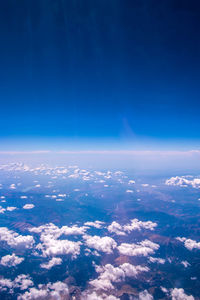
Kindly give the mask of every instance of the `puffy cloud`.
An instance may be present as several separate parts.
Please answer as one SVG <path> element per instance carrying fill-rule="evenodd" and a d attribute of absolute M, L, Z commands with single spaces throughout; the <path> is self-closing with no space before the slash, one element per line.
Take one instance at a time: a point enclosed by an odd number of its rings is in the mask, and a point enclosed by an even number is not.
<path fill-rule="evenodd" d="M 118 298 L 112 295 L 102 294 L 101 292 L 101 295 L 98 295 L 95 291 L 93 292 L 89 292 L 85 291 L 87 292 L 83 292 L 81 296 L 81 300 L 120 300 L 120 298 Z"/>
<path fill-rule="evenodd" d="M 165 263 L 165 259 L 152 257 L 149 257 L 149 261 L 153 263 L 165 264 L 163 263 Z"/>
<path fill-rule="evenodd" d="M 68 299 L 69 291 L 67 284 L 66 284 L 62 282 L 58 281 L 59 282 L 51 283 L 46 284 L 48 285 L 44 285 L 40 284 L 37 289 L 35 287 L 28 289 L 30 290 L 26 292 L 22 295 L 18 296 L 17 300 L 29 300 L 56 299 L 54 300 Z"/>
<path fill-rule="evenodd" d="M 187 296 L 189 295 L 185 294 L 184 289 L 180 288 L 175 288 L 171 290 L 171 294 L 172 300 L 194 300 L 194 297 L 192 296 Z"/>
<path fill-rule="evenodd" d="M 101 221 L 96 220 L 98 221 L 90 222 L 85 222 L 84 225 L 87 226 L 94 227 L 99 229 L 103 227 L 101 226 L 106 223 L 103 222 Z"/>
<path fill-rule="evenodd" d="M 166 180 L 165 183 L 167 185 L 176 186 L 185 187 L 190 186 L 194 188 L 200 188 L 200 178 L 191 178 L 194 176 L 178 176 L 174 177 L 170 177 L 172 178 Z"/>
<path fill-rule="evenodd" d="M 110 233 L 114 233 L 118 235 L 125 235 L 125 232 L 123 230 L 123 226 L 118 223 L 114 221 L 111 223 L 112 224 L 108 226 L 108 230 Z"/>
<path fill-rule="evenodd" d="M 159 249 L 159 245 L 148 240 L 145 240 L 141 242 L 136 244 L 134 242 L 133 244 L 123 243 L 119 246 L 118 247 L 119 252 L 124 255 L 131 256 L 146 256 L 151 255 L 155 253 L 155 251 Z"/>
<path fill-rule="evenodd" d="M 184 237 L 180 238 L 182 237 L 177 237 L 176 239 L 181 242 L 183 242 L 185 247 L 189 250 L 192 251 L 190 250 L 196 249 L 200 249 L 200 242 L 196 242 L 196 241 L 191 239 L 187 239 Z"/>
<path fill-rule="evenodd" d="M 12 189 L 16 189 L 16 185 L 14 183 L 10 185 L 9 188 Z"/>
<path fill-rule="evenodd" d="M 17 256 L 13 253 L 12 255 L 7 255 L 2 257 L 0 261 L 0 264 L 4 266 L 10 267 L 15 266 L 21 263 L 21 262 L 25 259 Z"/>
<path fill-rule="evenodd" d="M 3 208 L 1 205 L 0 208 L 0 213 L 4 213 L 6 211 L 12 211 L 18 208 L 16 207 L 11 207 Z M 3 202 L 2 200 L 1 202 Z"/>
<path fill-rule="evenodd" d="M 49 256 L 66 255 L 70 254 L 74 258 L 76 258 L 80 253 L 80 248 L 81 242 L 75 242 L 67 240 L 62 240 L 52 239 L 51 236 L 45 236 L 43 243 L 38 244 L 36 247 L 36 249 L 42 252 L 42 256 L 46 257 Z"/>
<path fill-rule="evenodd" d="M 140 221 L 137 219 L 132 219 L 130 223 L 125 225 L 121 225 L 115 221 L 111 223 L 112 224 L 108 226 L 108 231 L 112 233 L 114 233 L 118 235 L 124 235 L 127 233 L 125 232 L 130 233 L 130 232 L 135 230 L 139 230 L 139 231 L 143 229 L 150 230 L 154 230 L 154 229 L 157 225 L 158 224 L 150 221 L 148 221 L 142 222 L 144 221 Z"/>
<path fill-rule="evenodd" d="M 149 294 L 147 290 L 144 291 L 139 293 L 139 300 L 153 300 L 153 296 L 150 294 Z"/>
<path fill-rule="evenodd" d="M 111 238 L 106 236 L 107 237 L 92 236 L 87 235 L 83 236 L 85 240 L 85 244 L 90 248 L 96 249 L 96 250 L 107 253 L 107 254 L 111 254 L 113 251 L 113 249 L 117 247 L 117 243 Z"/>
<path fill-rule="evenodd" d="M 35 241 L 34 241 L 33 237 L 29 235 L 25 236 L 20 235 L 13 231 L 7 229 L 9 228 L 4 227 L 0 227 L 0 241 L 5 241 L 9 246 L 14 247 L 31 248 L 33 245 Z"/>
<path fill-rule="evenodd" d="M 10 279 L 2 278 L 0 280 L 0 291 L 7 291 L 12 292 L 14 288 L 15 289 L 25 290 L 27 289 L 31 286 L 33 286 L 33 282 L 30 277 L 29 275 L 21 274 L 22 275 L 18 275 L 12 282 Z"/>
<path fill-rule="evenodd" d="M 147 222 L 140 221 L 137 219 L 133 219 L 130 224 L 124 225 L 124 227 L 123 227 L 125 231 L 130 232 L 134 230 L 139 230 L 143 229 L 154 230 L 157 225 L 158 224 L 150 221 L 145 221 Z"/>
<path fill-rule="evenodd" d="M 29 231 L 32 232 L 41 234 L 42 239 L 43 238 L 46 236 L 50 236 L 57 239 L 58 238 L 62 235 L 82 235 L 85 233 L 86 229 L 86 227 L 82 226 L 83 227 L 79 227 L 75 225 L 71 227 L 66 226 L 62 226 L 61 228 L 58 227 L 52 223 L 48 223 L 50 224 L 47 224 L 37 227 L 30 228 Z"/>
<path fill-rule="evenodd" d="M 17 207 L 7 207 L 6 210 L 9 211 L 13 211 L 17 209 Z"/>
<path fill-rule="evenodd" d="M 36 249 L 42 252 L 43 257 L 50 256 L 62 255 L 71 254 L 73 258 L 76 258 L 78 254 L 79 256 L 81 242 L 75 242 L 67 240 L 59 240 L 58 238 L 62 235 L 82 235 L 85 233 L 86 227 L 71 226 L 73 227 L 64 226 L 60 228 L 55 225 L 51 223 L 36 227 L 34 227 L 29 229 L 30 232 L 39 233 L 40 237 L 41 243 L 37 245 Z"/>
<path fill-rule="evenodd" d="M 129 180 L 128 184 L 135 184 L 135 181 L 133 180 Z"/>
<path fill-rule="evenodd" d="M 14 283 L 14 287 L 16 288 L 20 288 L 21 290 L 25 290 L 29 287 L 33 285 L 33 281 L 31 279 L 29 275 L 28 275 L 23 274 L 19 275 L 15 278 Z"/>
<path fill-rule="evenodd" d="M 128 263 L 124 263 L 118 267 L 114 267 L 113 265 L 109 264 L 106 265 L 101 267 L 97 266 L 96 271 L 100 274 L 98 278 L 94 280 L 90 281 L 90 285 L 96 290 L 109 290 L 114 289 L 113 283 L 124 281 L 126 277 L 137 277 L 138 274 L 142 272 L 146 272 L 150 270 L 147 267 L 137 266 L 132 265 Z"/>
<path fill-rule="evenodd" d="M 182 261 L 181 263 L 186 269 L 189 265 L 190 267 L 190 263 L 186 261 Z"/>
<path fill-rule="evenodd" d="M 7 210 L 4 208 L 3 209 L 1 205 L 0 207 L 0 213 L 4 214 L 3 213 Z"/>
<path fill-rule="evenodd" d="M 25 204 L 23 207 L 23 209 L 31 209 L 35 207 L 35 205 L 33 204 Z"/>
<path fill-rule="evenodd" d="M 62 263 L 62 259 L 61 258 L 57 258 L 53 257 L 48 263 L 44 263 L 40 265 L 41 267 L 49 270 L 50 269 L 54 266 L 59 265 Z"/>

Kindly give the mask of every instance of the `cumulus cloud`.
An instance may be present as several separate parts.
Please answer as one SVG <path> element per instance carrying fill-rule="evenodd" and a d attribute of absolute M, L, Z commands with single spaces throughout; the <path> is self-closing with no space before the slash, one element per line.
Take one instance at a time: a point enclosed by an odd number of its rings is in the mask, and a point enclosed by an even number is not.
<path fill-rule="evenodd" d="M 106 236 L 106 237 L 93 236 L 85 235 L 83 236 L 85 240 L 85 244 L 90 248 L 96 249 L 98 251 L 104 252 L 108 254 L 111 254 L 116 247 L 117 247 L 117 243 L 111 238 Z"/>
<path fill-rule="evenodd" d="M 180 288 L 175 288 L 171 290 L 171 294 L 172 300 L 194 300 L 194 297 L 190 295 L 189 297 L 186 293 L 185 295 L 184 289 Z"/>
<path fill-rule="evenodd" d="M 139 300 L 153 300 L 153 296 L 150 294 L 149 294 L 147 290 L 144 291 L 139 293 Z"/>
<path fill-rule="evenodd" d="M 21 274 L 22 275 L 18 275 L 12 282 L 10 279 L 2 278 L 0 280 L 0 291 L 5 291 L 12 292 L 14 288 L 15 289 L 25 290 L 27 289 L 31 286 L 33 286 L 33 282 L 29 275 Z"/>
<path fill-rule="evenodd" d="M 118 267 L 114 267 L 113 265 L 109 264 L 106 265 L 101 267 L 99 266 L 96 267 L 96 271 L 100 274 L 98 278 L 94 280 L 90 281 L 90 285 L 96 290 L 110 290 L 114 289 L 113 283 L 124 281 L 126 277 L 137 277 L 137 275 L 141 272 L 145 272 L 149 271 L 148 267 L 136 266 L 132 265 L 128 263 L 124 263 Z"/>
<path fill-rule="evenodd" d="M 114 233 L 118 235 L 125 235 L 125 232 L 122 230 L 124 230 L 122 225 L 121 225 L 118 223 L 114 221 L 111 223 L 112 224 L 108 226 L 108 230 L 110 233 Z"/>
<path fill-rule="evenodd" d="M 17 209 L 17 207 L 7 207 L 6 210 L 9 211 L 13 211 Z"/>
<path fill-rule="evenodd" d="M 129 232 L 133 231 L 134 230 L 138 230 L 140 231 L 142 229 L 154 230 L 157 225 L 158 224 L 150 221 L 145 221 L 147 222 L 140 221 L 137 219 L 133 219 L 130 224 L 124 225 L 124 231 Z"/>
<path fill-rule="evenodd" d="M 80 248 L 81 242 L 75 242 L 67 240 L 64 240 L 52 239 L 51 236 L 47 236 L 43 237 L 43 242 L 38 244 L 35 249 L 41 251 L 43 257 L 51 256 L 64 255 L 68 255 L 68 254 L 72 255 L 73 258 L 76 258 L 80 253 Z"/>
<path fill-rule="evenodd" d="M 84 291 L 86 292 L 83 292 L 81 296 L 81 300 L 120 300 L 120 298 L 118 298 L 112 295 L 108 295 L 103 293 L 102 295 L 102 292 L 99 296 L 94 290 L 93 292 L 89 291 L 90 292 Z"/>
<path fill-rule="evenodd" d="M 135 184 L 135 181 L 133 180 L 129 180 L 128 184 L 131 185 L 131 184 Z"/>
<path fill-rule="evenodd" d="M 119 246 L 118 245 L 118 250 L 120 253 L 121 254 L 129 256 L 146 256 L 151 255 L 155 253 L 155 251 L 159 249 L 159 245 L 148 240 L 145 240 L 141 242 L 136 244 L 134 242 L 133 244 L 123 243 Z"/>
<path fill-rule="evenodd" d="M 44 263 L 40 265 L 41 267 L 49 270 L 50 269 L 54 266 L 59 265 L 62 263 L 62 259 L 61 258 L 57 258 L 53 257 L 48 263 Z"/>
<path fill-rule="evenodd" d="M 152 257 L 149 257 L 149 261 L 153 263 L 165 264 L 163 263 L 165 263 L 165 259 Z"/>
<path fill-rule="evenodd" d="M 43 254 L 41 255 L 45 257 L 48 256 L 64 255 L 71 254 L 73 258 L 76 258 L 78 254 L 79 256 L 81 242 L 75 242 L 63 239 L 61 240 L 57 239 L 63 235 L 82 235 L 86 232 L 86 228 L 85 226 L 81 227 L 75 226 L 70 227 L 66 226 L 62 226 L 61 228 L 58 227 L 52 223 L 50 223 L 38 227 L 34 227 L 29 229 L 30 232 L 32 232 L 40 234 L 40 239 L 41 243 L 40 243 L 36 246 L 36 250 L 37 250 Z"/>
<path fill-rule="evenodd" d="M 181 264 L 186 268 L 190 266 L 190 263 L 187 261 L 182 261 Z"/>
<path fill-rule="evenodd" d="M 46 285 L 41 285 L 43 284 L 38 285 L 38 289 L 34 287 L 29 289 L 30 290 L 26 292 L 22 295 L 18 296 L 17 300 L 29 300 L 56 299 L 54 300 L 68 299 L 69 291 L 67 284 L 59 281 L 58 281 L 54 283 L 49 283 Z"/>
<path fill-rule="evenodd" d="M 17 256 L 13 253 L 12 255 L 7 255 L 2 257 L 0 261 L 0 264 L 4 266 L 10 267 L 15 266 L 21 263 L 21 262 L 25 259 Z"/>
<path fill-rule="evenodd" d="M 71 227 L 65 226 L 63 226 L 60 228 L 52 223 L 48 223 L 50 224 L 47 224 L 37 227 L 30 228 L 29 231 L 32 232 L 40 234 L 43 239 L 46 236 L 50 236 L 55 239 L 59 238 L 62 235 L 82 235 L 85 233 L 86 229 L 86 227 L 85 226 L 79 227 L 75 225 Z"/>
<path fill-rule="evenodd" d="M 96 220 L 98 221 L 90 222 L 85 222 L 84 224 L 85 226 L 94 227 L 100 229 L 102 228 L 103 224 L 106 224 L 104 222 L 100 221 Z"/>
<path fill-rule="evenodd" d="M 170 177 L 172 178 L 166 180 L 165 183 L 166 185 L 185 187 L 189 186 L 195 188 L 200 188 L 200 178 L 193 178 L 191 179 L 192 176 L 178 176 L 174 177 Z"/>
<path fill-rule="evenodd" d="M 7 229 L 9 228 L 4 227 L 0 227 L 0 241 L 5 241 L 9 246 L 14 247 L 21 247 L 26 249 L 27 248 L 32 248 L 32 247 L 34 243 L 35 242 L 33 237 L 29 235 L 25 236 L 20 235 L 13 231 Z"/>
<path fill-rule="evenodd" d="M 12 211 L 18 208 L 16 207 L 11 207 L 3 208 L 1 205 L 0 208 L 0 213 L 4 213 L 6 211 Z M 2 200 L 1 202 L 3 202 Z"/>
<path fill-rule="evenodd" d="M 23 209 L 31 209 L 35 207 L 35 205 L 33 204 L 25 204 L 23 207 Z"/>
<path fill-rule="evenodd" d="M 140 221 L 137 219 L 132 219 L 129 223 L 125 225 L 121 225 L 115 221 L 110 224 L 112 225 L 109 225 L 107 229 L 108 229 L 109 232 L 114 233 L 118 235 L 126 235 L 124 234 L 129 233 L 132 231 L 136 230 L 141 231 L 142 229 L 151 230 L 151 231 L 154 230 L 157 225 L 158 224 L 150 221 Z"/>
<path fill-rule="evenodd" d="M 184 237 L 180 238 L 182 237 L 177 237 L 176 239 L 181 242 L 183 242 L 185 247 L 189 250 L 192 251 L 190 250 L 196 249 L 200 249 L 200 242 L 196 242 L 196 241 L 191 239 L 187 239 Z"/>

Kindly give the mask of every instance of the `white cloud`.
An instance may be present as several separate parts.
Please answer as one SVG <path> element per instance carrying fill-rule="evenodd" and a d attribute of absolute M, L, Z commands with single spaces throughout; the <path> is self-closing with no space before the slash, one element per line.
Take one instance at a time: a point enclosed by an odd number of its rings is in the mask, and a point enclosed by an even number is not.
<path fill-rule="evenodd" d="M 62 259 L 61 258 L 57 258 L 53 257 L 48 263 L 44 263 L 40 265 L 41 267 L 49 270 L 50 269 L 54 266 L 59 265 L 62 263 Z"/>
<path fill-rule="evenodd" d="M 165 183 L 167 185 L 175 186 L 186 187 L 190 186 L 194 188 L 200 188 L 200 178 L 192 178 L 192 179 L 190 178 L 194 176 L 177 176 L 175 177 L 171 177 L 171 178 L 166 180 Z"/>
<path fill-rule="evenodd" d="M 9 211 L 13 211 L 17 209 L 17 207 L 7 207 L 6 210 Z"/>
<path fill-rule="evenodd" d="M 184 289 L 180 288 L 174 288 L 173 290 L 172 288 L 171 294 L 172 300 L 194 300 L 194 297 L 192 296 L 187 296 L 189 295 L 185 294 Z"/>
<path fill-rule="evenodd" d="M 120 298 L 118 298 L 112 295 L 108 295 L 103 293 L 103 295 L 101 292 L 101 295 L 99 295 L 94 291 L 95 292 L 90 292 L 84 291 L 86 292 L 83 292 L 81 296 L 81 300 L 120 300 Z"/>
<path fill-rule="evenodd" d="M 190 266 L 190 263 L 187 261 L 182 261 L 181 264 L 186 268 Z"/>
<path fill-rule="evenodd" d="M 153 263 L 165 264 L 163 263 L 165 263 L 165 259 L 152 257 L 149 257 L 149 261 Z"/>
<path fill-rule="evenodd" d="M 104 222 L 100 221 L 96 220 L 98 221 L 90 222 L 85 222 L 84 225 L 87 226 L 94 227 L 100 229 L 102 228 L 103 224 L 106 224 Z"/>
<path fill-rule="evenodd" d="M 139 300 L 153 300 L 153 296 L 150 294 L 149 294 L 147 290 L 144 291 L 139 293 Z"/>
<path fill-rule="evenodd" d="M 136 230 L 140 230 L 139 231 L 143 229 L 150 230 L 152 231 L 157 225 L 158 224 L 150 221 L 140 221 L 137 219 L 132 219 L 130 223 L 125 225 L 121 225 L 115 221 L 110 224 L 112 225 L 109 225 L 107 229 L 108 229 L 109 232 L 114 233 L 118 235 L 124 235 L 127 233 L 125 232 L 130 233 L 132 231 Z"/>
<path fill-rule="evenodd" d="M 50 223 L 38 227 L 34 227 L 29 229 L 30 232 L 39 233 L 40 237 L 41 243 L 37 245 L 36 249 L 41 252 L 44 257 L 48 256 L 52 256 L 61 255 L 71 254 L 73 258 L 76 258 L 78 254 L 79 256 L 81 242 L 75 242 L 63 239 L 61 240 L 57 239 L 62 235 L 82 235 L 86 232 L 86 227 L 82 226 L 84 227 L 72 226 L 73 227 L 64 226 L 60 228 L 53 224 L 54 223 Z"/>
<path fill-rule="evenodd" d="M 36 249 L 42 252 L 42 256 L 46 257 L 49 256 L 66 255 L 71 254 L 73 258 L 76 258 L 80 253 L 80 248 L 81 242 L 75 242 L 67 240 L 61 240 L 53 239 L 49 236 L 45 236 L 43 243 L 38 244 L 36 247 Z"/>
<path fill-rule="evenodd" d="M 124 281 L 126 277 L 137 277 L 138 274 L 142 272 L 146 272 L 150 270 L 147 267 L 137 266 L 132 265 L 128 263 L 124 263 L 118 267 L 114 267 L 113 265 L 109 264 L 106 265 L 101 267 L 97 266 L 96 271 L 100 274 L 98 278 L 94 280 L 90 281 L 90 285 L 96 290 L 109 290 L 114 289 L 113 283 L 120 282 Z"/>
<path fill-rule="evenodd" d="M 155 253 L 155 251 L 159 249 L 159 245 L 148 240 L 145 240 L 141 242 L 136 244 L 134 242 L 133 244 L 123 243 L 119 246 L 118 247 L 119 252 L 124 255 L 131 256 L 146 256 L 151 255 Z"/>
<path fill-rule="evenodd" d="M 107 237 L 92 236 L 86 235 L 82 237 L 85 239 L 85 244 L 90 248 L 96 249 L 96 250 L 107 253 L 107 254 L 111 254 L 116 247 L 117 247 L 117 243 L 111 238 L 106 236 Z"/>
<path fill-rule="evenodd" d="M 25 259 L 17 256 L 13 253 L 12 255 L 7 255 L 2 257 L 0 261 L 0 264 L 4 266 L 10 267 L 15 266 L 21 263 L 21 262 Z"/>
<path fill-rule="evenodd" d="M 38 285 L 38 289 L 34 287 L 29 289 L 30 290 L 26 292 L 22 295 L 18 296 L 17 300 L 39 300 L 54 299 L 56 300 L 67 299 L 69 298 L 65 298 L 69 295 L 69 290 L 67 284 L 59 281 L 54 283 L 49 283 L 46 285 L 41 285 L 43 284 Z"/>
<path fill-rule="evenodd" d="M 35 207 L 35 205 L 33 204 L 25 204 L 23 207 L 23 209 L 31 209 Z"/>
<path fill-rule="evenodd" d="M 35 241 L 34 241 L 33 237 L 29 235 L 25 236 L 20 235 L 17 233 L 13 231 L 9 230 L 5 227 L 0 227 L 0 241 L 6 241 L 9 246 L 14 247 L 31 248 L 33 245 Z"/>
<path fill-rule="evenodd" d="M 180 238 L 182 237 L 177 237 L 176 239 L 181 242 L 183 242 L 185 247 L 189 250 L 192 251 L 190 250 L 196 249 L 200 249 L 200 242 L 196 242 L 196 241 L 191 239 L 187 239 L 184 237 Z"/>
<path fill-rule="evenodd" d="M 135 181 L 133 180 L 129 180 L 128 184 L 135 184 Z"/>
<path fill-rule="evenodd" d="M 124 225 L 124 231 L 130 232 L 134 230 L 139 230 L 143 229 L 154 230 L 157 225 L 158 224 L 150 221 L 145 221 L 147 222 L 140 221 L 137 219 L 133 219 L 130 224 Z"/>
<path fill-rule="evenodd" d="M 12 184 L 8 187 L 11 189 L 16 189 L 16 185 L 14 184 Z"/>
<path fill-rule="evenodd" d="M 112 224 L 108 226 L 108 230 L 110 233 L 114 233 L 118 235 L 125 235 L 125 232 L 123 230 L 123 226 L 118 223 L 114 221 L 111 223 Z"/>
<path fill-rule="evenodd" d="M 12 292 L 14 288 L 15 289 L 25 290 L 27 289 L 31 286 L 33 286 L 33 282 L 30 277 L 29 275 L 21 274 L 22 275 L 18 275 L 12 282 L 10 279 L 2 278 L 0 280 L 0 291 L 7 291 Z"/>

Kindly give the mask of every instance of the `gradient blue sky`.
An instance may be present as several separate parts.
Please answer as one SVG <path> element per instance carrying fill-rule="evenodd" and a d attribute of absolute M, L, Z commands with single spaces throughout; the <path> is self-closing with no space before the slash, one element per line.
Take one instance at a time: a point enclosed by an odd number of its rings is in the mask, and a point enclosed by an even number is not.
<path fill-rule="evenodd" d="M 199 149 L 200 131 L 200 84 L 200 5 L 199 1 L 171 0 L 162 1 L 144 0 L 86 0 L 82 1 L 70 0 L 7 0 L 0 3 L 0 67 L 0 150 L 53 149 L 92 148 L 132 149 L 147 148 Z"/>

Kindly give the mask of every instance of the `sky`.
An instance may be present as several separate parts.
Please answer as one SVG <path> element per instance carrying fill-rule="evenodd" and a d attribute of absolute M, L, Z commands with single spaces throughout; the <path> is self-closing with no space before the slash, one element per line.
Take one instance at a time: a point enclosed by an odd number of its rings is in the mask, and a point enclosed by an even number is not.
<path fill-rule="evenodd" d="M 69 0 L 7 0 L 0 2 L 0 77 L 0 151 L 53 150 L 88 150 L 93 149 L 132 150 L 165 149 L 188 150 L 199 149 L 200 133 L 200 98 L 200 41 L 199 37 L 200 23 L 200 1 L 172 0 L 161 1 L 145 0 Z"/>

